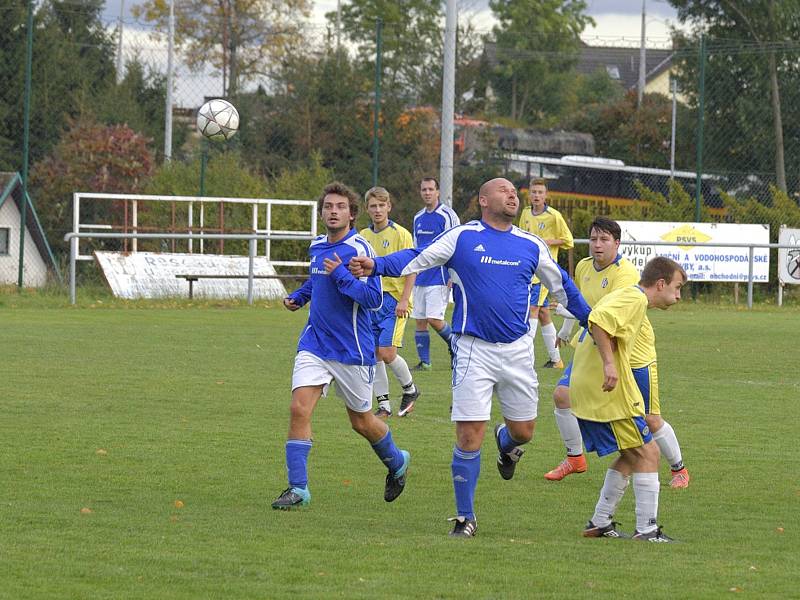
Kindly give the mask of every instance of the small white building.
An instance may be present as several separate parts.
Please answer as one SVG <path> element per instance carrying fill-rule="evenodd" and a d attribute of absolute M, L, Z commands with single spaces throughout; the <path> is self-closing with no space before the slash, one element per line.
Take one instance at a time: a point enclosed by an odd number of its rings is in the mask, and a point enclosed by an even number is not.
<path fill-rule="evenodd" d="M 0 285 L 17 284 L 19 275 L 19 259 L 21 212 L 23 197 L 22 181 L 19 173 L 0 172 Z M 28 196 L 25 200 L 27 204 L 26 213 L 26 230 L 24 239 L 23 287 L 42 287 L 47 281 L 49 276 L 58 277 L 58 268 L 37 215 Z"/>

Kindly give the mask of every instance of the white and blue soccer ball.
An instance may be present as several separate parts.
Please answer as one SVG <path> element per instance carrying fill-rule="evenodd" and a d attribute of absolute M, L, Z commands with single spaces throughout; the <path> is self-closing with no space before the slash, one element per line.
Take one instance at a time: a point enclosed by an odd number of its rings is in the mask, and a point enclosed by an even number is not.
<path fill-rule="evenodd" d="M 239 128 L 239 115 L 237 110 L 230 102 L 220 99 L 214 99 L 204 103 L 198 111 L 196 120 L 198 129 L 206 138 L 216 141 L 226 141 L 233 137 Z"/>

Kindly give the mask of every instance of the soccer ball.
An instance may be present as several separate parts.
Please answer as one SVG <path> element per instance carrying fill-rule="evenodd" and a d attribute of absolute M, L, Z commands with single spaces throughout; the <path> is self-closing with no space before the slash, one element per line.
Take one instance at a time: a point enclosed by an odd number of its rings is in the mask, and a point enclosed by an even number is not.
<path fill-rule="evenodd" d="M 196 120 L 198 129 L 206 138 L 216 141 L 224 141 L 230 139 L 237 132 L 239 125 L 239 114 L 235 107 L 230 103 L 224 100 L 218 99 L 214 99 L 209 101 L 202 105 L 197 114 Z"/>

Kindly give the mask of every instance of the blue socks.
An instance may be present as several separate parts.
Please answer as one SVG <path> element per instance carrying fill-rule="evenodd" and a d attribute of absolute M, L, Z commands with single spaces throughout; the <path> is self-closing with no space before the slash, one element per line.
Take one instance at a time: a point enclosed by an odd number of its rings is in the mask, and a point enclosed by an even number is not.
<path fill-rule="evenodd" d="M 426 329 L 425 331 L 415 331 L 415 341 L 418 354 L 420 361 L 427 364 L 431 364 L 430 355 L 430 340 L 429 333 Z"/>
<path fill-rule="evenodd" d="M 393 475 L 404 465 L 404 459 L 402 453 L 394 443 L 390 429 L 381 440 L 372 444 L 372 448 L 376 454 L 387 467 Z"/>
<path fill-rule="evenodd" d="M 504 426 L 499 431 L 499 444 L 502 452 L 507 453 L 514 449 L 516 447 L 522 445 L 518 442 L 514 441 L 511 437 L 509 432 L 508 427 Z"/>
<path fill-rule="evenodd" d="M 449 323 L 445 322 L 444 327 L 436 333 L 449 345 L 451 340 L 452 334 L 452 329 Z"/>
<path fill-rule="evenodd" d="M 462 450 L 456 445 L 453 452 L 453 458 L 451 468 L 458 516 L 463 516 L 469 519 L 475 519 L 474 508 L 474 499 L 475 491 L 480 472 L 480 450 L 470 452 Z"/>
<path fill-rule="evenodd" d="M 308 484 L 307 465 L 308 456 L 312 446 L 312 440 L 291 439 L 286 442 L 285 451 L 289 485 L 294 488 L 306 489 Z"/>
<path fill-rule="evenodd" d="M 428 330 L 423 331 L 415 331 L 415 342 L 419 358 L 424 363 L 431 364 L 430 355 L 430 338 Z M 436 333 L 444 340 L 448 347 L 450 347 L 451 338 L 453 333 L 450 324 L 445 322 L 444 327 Z"/>

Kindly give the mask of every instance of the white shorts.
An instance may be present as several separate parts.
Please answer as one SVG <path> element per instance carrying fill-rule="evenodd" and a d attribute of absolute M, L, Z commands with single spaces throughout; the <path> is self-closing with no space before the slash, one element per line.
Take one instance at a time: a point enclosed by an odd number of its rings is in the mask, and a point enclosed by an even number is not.
<path fill-rule="evenodd" d="M 453 396 L 451 421 L 488 421 L 491 417 L 492 395 L 494 391 L 500 403 L 502 415 L 507 419 L 515 421 L 529 421 L 535 419 L 538 413 L 538 381 L 533 365 L 533 340 L 528 334 L 511 343 L 492 343 L 472 336 L 455 334 L 452 339 L 455 355 L 452 386 Z"/>
<path fill-rule="evenodd" d="M 334 379 L 337 393 L 344 400 L 347 407 L 356 412 L 369 412 L 372 407 L 372 391 L 374 376 L 374 366 L 351 365 L 322 359 L 307 351 L 301 351 L 296 355 L 292 377 L 292 391 L 300 387 L 323 385 L 322 395 L 327 396 L 329 385 Z"/>
<path fill-rule="evenodd" d="M 414 286 L 413 291 L 413 306 L 411 314 L 411 318 L 416 319 L 424 319 L 429 318 L 433 319 L 444 320 L 445 314 L 447 308 L 450 295 L 450 288 L 445 285 L 437 285 L 433 286 Z"/>

